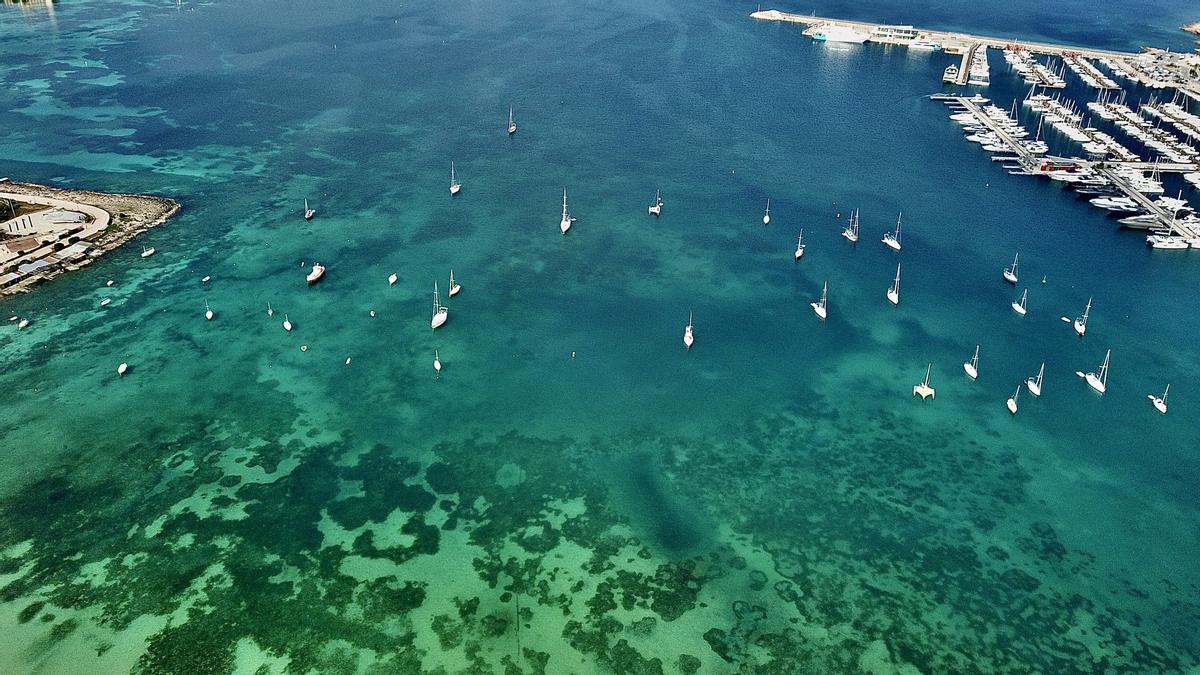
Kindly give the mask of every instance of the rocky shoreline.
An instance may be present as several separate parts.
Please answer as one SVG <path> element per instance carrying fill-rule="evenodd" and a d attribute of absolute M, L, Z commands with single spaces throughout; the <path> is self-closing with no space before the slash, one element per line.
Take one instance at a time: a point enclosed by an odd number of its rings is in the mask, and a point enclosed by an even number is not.
<path fill-rule="evenodd" d="M 64 272 L 77 270 L 91 263 L 102 255 L 123 245 L 144 232 L 165 222 L 179 211 L 181 204 L 173 199 L 146 195 L 106 193 L 17 182 L 0 182 L 0 192 L 35 198 L 61 200 L 100 209 L 110 214 L 110 222 L 104 230 L 83 240 L 91 248 L 86 257 L 46 272 L 32 274 L 0 292 L 3 296 L 28 292 L 32 286 L 56 277 Z"/>
<path fill-rule="evenodd" d="M 1200 21 L 1199 21 L 1181 26 L 1181 30 L 1190 33 L 1197 35 L 1200 35 Z"/>

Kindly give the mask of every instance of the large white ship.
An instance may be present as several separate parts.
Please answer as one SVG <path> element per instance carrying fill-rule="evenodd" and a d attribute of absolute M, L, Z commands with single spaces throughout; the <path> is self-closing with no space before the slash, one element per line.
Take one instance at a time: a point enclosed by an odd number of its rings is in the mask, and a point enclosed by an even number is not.
<path fill-rule="evenodd" d="M 855 29 L 851 27 L 833 24 L 826 24 L 817 28 L 812 35 L 813 39 L 817 41 L 853 43 L 861 44 L 869 38 L 869 34 Z"/>

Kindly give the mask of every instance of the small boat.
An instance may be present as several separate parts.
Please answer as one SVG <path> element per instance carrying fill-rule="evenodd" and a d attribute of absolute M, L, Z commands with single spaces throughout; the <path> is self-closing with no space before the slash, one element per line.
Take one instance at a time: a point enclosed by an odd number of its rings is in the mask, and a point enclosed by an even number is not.
<path fill-rule="evenodd" d="M 770 207 L 770 199 L 768 198 L 766 203 L 766 207 L 764 215 L 762 221 L 764 225 L 768 225 L 770 222 L 769 205 Z"/>
<path fill-rule="evenodd" d="M 1036 397 L 1040 397 L 1041 393 L 1044 371 L 1044 361 L 1040 367 L 1036 377 L 1030 377 L 1025 380 L 1025 384 L 1030 393 Z"/>
<path fill-rule="evenodd" d="M 850 215 L 848 226 L 843 230 L 842 235 L 844 237 L 852 243 L 856 243 L 859 238 L 859 213 L 857 208 Z"/>
<path fill-rule="evenodd" d="M 898 305 L 899 299 L 900 267 L 898 262 L 896 274 L 893 285 L 887 290 L 886 295 L 887 299 L 894 305 Z"/>
<path fill-rule="evenodd" d="M 431 320 L 431 328 L 436 329 L 443 325 L 448 318 L 448 308 L 444 306 L 440 305 L 437 283 L 435 281 L 435 297 L 433 313 Z"/>
<path fill-rule="evenodd" d="M 127 372 L 128 368 L 128 364 L 125 362 L 121 362 L 117 368 L 117 372 L 119 376 L 123 376 Z"/>
<path fill-rule="evenodd" d="M 1003 278 L 1011 284 L 1016 285 L 1018 282 L 1017 268 L 1018 270 L 1018 258 L 1019 254 L 1015 254 L 1012 264 L 1003 271 Z"/>
<path fill-rule="evenodd" d="M 453 297 L 457 295 L 461 290 L 461 285 L 456 282 L 454 278 L 453 271 L 451 270 L 450 274 L 448 292 L 448 296 Z"/>
<path fill-rule="evenodd" d="M 141 254 L 141 258 L 148 258 L 156 253 L 156 249 L 153 247 L 146 248 L 148 247 L 143 246 L 143 250 Z"/>
<path fill-rule="evenodd" d="M 350 365 L 352 361 L 352 357 L 348 356 L 345 361 L 345 365 Z"/>
<path fill-rule="evenodd" d="M 398 278 L 397 273 L 393 273 L 388 276 L 387 280 L 389 285 L 394 285 Z"/>
<path fill-rule="evenodd" d="M 441 364 L 439 353 L 437 349 L 435 349 L 435 357 L 433 361 L 433 366 L 436 372 L 440 374 L 442 367 L 442 362 Z"/>
<path fill-rule="evenodd" d="M 1160 413 L 1165 414 L 1167 411 L 1167 398 L 1169 391 L 1169 383 L 1160 398 L 1150 394 L 1146 396 L 1152 403 L 1152 404 Z"/>
<path fill-rule="evenodd" d="M 114 283 L 114 280 L 110 279 L 108 281 L 107 279 L 106 286 L 112 287 Z"/>
<path fill-rule="evenodd" d="M 107 298 L 103 298 L 100 302 L 100 306 L 106 306 L 111 303 L 112 299 L 105 297 Z"/>
<path fill-rule="evenodd" d="M 1081 337 L 1085 335 L 1091 306 L 1092 302 L 1092 298 L 1089 298 L 1082 316 L 1075 319 L 1073 323 L 1073 327 L 1076 333 Z"/>
<path fill-rule="evenodd" d="M 314 263 L 310 272 L 306 277 L 306 281 L 310 285 L 314 284 L 320 280 L 323 276 L 325 274 L 326 268 L 318 263 Z"/>
<path fill-rule="evenodd" d="M 576 219 L 569 214 L 567 204 L 567 193 L 564 187 L 563 196 L 563 205 L 560 226 L 561 233 L 565 235 L 570 228 L 572 224 Z"/>
<path fill-rule="evenodd" d="M 901 251 L 901 214 L 898 218 L 894 233 L 885 233 L 881 241 L 890 248 L 896 251 Z"/>
<path fill-rule="evenodd" d="M 648 215 L 660 216 L 662 211 L 663 202 L 660 195 L 660 191 L 656 190 L 655 204 L 648 207 Z"/>
<path fill-rule="evenodd" d="M 292 331 L 293 325 L 288 317 L 287 313 L 285 313 L 285 318 L 282 324 L 283 328 L 288 332 Z"/>
<path fill-rule="evenodd" d="M 976 380 L 978 376 L 978 372 L 977 368 L 979 359 L 979 352 L 980 348 L 978 344 L 972 358 L 969 362 L 964 362 L 963 367 L 965 372 L 972 380 Z"/>
<path fill-rule="evenodd" d="M 205 319 L 211 321 L 213 318 L 214 314 L 207 302 L 207 300 L 204 301 L 205 307 Z"/>
<path fill-rule="evenodd" d="M 1041 283 L 1043 284 L 1041 285 L 1046 285 L 1047 281 L 1047 277 L 1048 276 L 1044 275 Z"/>
<path fill-rule="evenodd" d="M 1106 390 L 1107 376 L 1110 361 L 1111 349 L 1109 349 L 1102 363 L 1098 373 L 1084 373 L 1080 371 L 1076 371 L 1077 375 L 1085 380 L 1089 386 L 1100 394 L 1104 394 Z"/>
<path fill-rule="evenodd" d="M 1027 308 L 1026 305 L 1028 289 L 1025 289 L 1022 295 L 1018 301 L 1013 301 L 1011 304 L 1013 310 L 1020 316 L 1025 316 L 1027 312 Z"/>
<path fill-rule="evenodd" d="M 825 320 L 827 317 L 827 289 L 828 283 L 825 282 L 823 289 L 821 298 L 819 302 L 812 302 L 810 305 L 815 313 L 821 320 Z"/>
<path fill-rule="evenodd" d="M 18 329 L 22 329 L 26 327 L 30 324 L 30 319 L 22 319 L 18 322 L 17 327 Z"/>
<path fill-rule="evenodd" d="M 692 313 L 689 311 L 689 320 L 684 330 L 683 339 L 683 343 L 689 351 L 692 347 L 694 342 Z"/>
<path fill-rule="evenodd" d="M 211 277 L 206 275 L 201 280 L 202 283 L 207 283 L 210 281 Z"/>
<path fill-rule="evenodd" d="M 304 209 L 303 216 L 305 220 L 310 220 L 314 217 L 315 213 L 315 209 L 310 209 L 307 200 L 305 197 L 304 202 Z"/>
<path fill-rule="evenodd" d="M 1019 384 L 1012 397 L 1008 398 L 1006 402 L 1006 405 L 1011 414 L 1015 415 L 1018 409 L 1017 403 L 1021 389 L 1021 385 Z"/>
<path fill-rule="evenodd" d="M 267 307 L 267 312 L 268 316 L 273 316 L 273 309 L 269 301 L 268 300 Z"/>
<path fill-rule="evenodd" d="M 509 115 L 507 131 L 510 136 L 516 133 L 517 127 L 513 118 L 513 110 L 511 105 L 510 107 L 510 113 Z"/>
<path fill-rule="evenodd" d="M 802 257 L 805 250 L 805 246 L 803 243 L 803 228 L 801 228 L 798 239 L 796 249 L 794 253 L 794 260 L 799 261 Z"/>
<path fill-rule="evenodd" d="M 913 395 L 915 396 L 919 395 L 924 401 L 927 398 L 935 398 L 936 390 L 929 385 L 931 370 L 931 362 L 927 368 L 927 372 L 924 381 L 918 384 L 913 387 Z"/>
<path fill-rule="evenodd" d="M 15 315 L 10 317 L 9 317 L 8 321 L 11 322 L 18 320 L 19 317 Z"/>
<path fill-rule="evenodd" d="M 449 190 L 451 195 L 457 195 L 461 191 L 462 185 L 456 178 L 455 167 L 453 160 L 452 162 L 451 176 Z"/>

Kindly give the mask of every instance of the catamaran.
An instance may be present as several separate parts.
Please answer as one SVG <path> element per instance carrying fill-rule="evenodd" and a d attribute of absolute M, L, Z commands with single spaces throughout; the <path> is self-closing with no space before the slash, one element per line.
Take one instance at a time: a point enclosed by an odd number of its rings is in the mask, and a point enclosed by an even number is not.
<path fill-rule="evenodd" d="M 457 195 L 461 191 L 462 185 L 456 178 L 455 165 L 452 160 L 451 176 L 449 190 L 451 195 Z"/>
<path fill-rule="evenodd" d="M 567 195 L 566 190 L 564 187 L 563 196 L 563 203 L 562 214 L 560 224 L 560 231 L 565 235 L 570 228 L 572 223 L 577 219 L 568 214 L 567 201 Z"/>
<path fill-rule="evenodd" d="M 314 217 L 315 213 L 315 209 L 311 209 L 308 204 L 306 197 L 304 200 L 304 207 L 303 216 L 305 220 L 310 220 Z"/>
<path fill-rule="evenodd" d="M 827 290 L 828 282 L 826 281 L 824 285 L 821 298 L 819 302 L 809 303 L 815 313 L 821 320 L 825 320 L 827 317 Z"/>
<path fill-rule="evenodd" d="M 433 314 L 431 320 L 431 327 L 435 330 L 445 323 L 448 317 L 448 308 L 444 306 L 440 305 L 440 300 L 438 292 L 437 282 L 435 280 L 435 296 Z"/>
<path fill-rule="evenodd" d="M 964 362 L 963 367 L 965 372 L 972 380 L 976 380 L 978 376 L 978 372 L 977 368 L 979 359 L 979 353 L 980 347 L 978 344 L 972 358 L 969 362 Z"/>
<path fill-rule="evenodd" d="M 1011 414 L 1015 415 L 1018 409 L 1017 403 L 1021 389 L 1021 385 L 1019 383 L 1012 397 L 1008 398 L 1006 402 L 1006 406 Z"/>
<path fill-rule="evenodd" d="M 1044 371 L 1044 361 L 1040 367 L 1036 377 L 1030 377 L 1025 380 L 1025 384 L 1031 394 L 1036 397 L 1040 397 L 1042 386 Z"/>
<path fill-rule="evenodd" d="M 448 292 L 449 297 L 453 297 L 457 295 L 461 290 L 461 285 L 456 282 L 454 278 L 453 272 L 451 269 L 450 274 Z"/>
<path fill-rule="evenodd" d="M 1160 413 L 1165 414 L 1167 411 L 1167 398 L 1169 391 L 1169 383 L 1160 398 L 1150 394 L 1146 396 L 1152 403 L 1152 404 Z"/>
<path fill-rule="evenodd" d="M 683 338 L 683 342 L 688 351 L 692 348 L 694 341 L 692 312 L 689 312 L 689 320 L 684 330 Z"/>
<path fill-rule="evenodd" d="M 1109 367 L 1111 352 L 1111 348 L 1107 351 L 1098 373 L 1084 373 L 1081 371 L 1076 371 L 1077 376 L 1082 378 L 1096 391 L 1101 394 L 1105 394 L 1107 377 Z"/>
<path fill-rule="evenodd" d="M 898 262 L 895 279 L 893 285 L 887 290 L 886 295 L 887 299 L 894 305 L 898 305 L 899 299 L 900 269 L 900 265 Z"/>
<path fill-rule="evenodd" d="M 655 204 L 648 207 L 648 215 L 660 216 L 662 211 L 663 202 L 660 195 L 660 191 L 656 190 Z"/>
<path fill-rule="evenodd" d="M 894 233 L 885 233 L 881 241 L 886 245 L 896 251 L 901 251 L 901 222 L 902 212 L 898 217 Z"/>
<path fill-rule="evenodd" d="M 799 261 L 802 257 L 805 250 L 805 246 L 803 243 L 803 228 L 801 228 L 798 239 L 796 249 L 794 255 L 794 260 Z"/>
<path fill-rule="evenodd" d="M 1027 308 L 1026 305 L 1028 289 L 1026 288 L 1018 301 L 1013 301 L 1011 304 L 1013 310 L 1020 316 L 1025 316 L 1027 312 Z"/>
<path fill-rule="evenodd" d="M 1075 332 L 1081 337 L 1085 335 L 1091 306 L 1092 302 L 1092 298 L 1089 298 L 1084 312 L 1082 316 L 1075 319 L 1073 325 Z"/>
<path fill-rule="evenodd" d="M 931 397 L 935 398 L 935 389 L 929 386 L 930 377 L 932 364 L 930 363 L 927 368 L 927 372 L 924 381 L 918 384 L 913 387 L 913 395 L 916 396 L 918 395 L 924 400 Z"/>
<path fill-rule="evenodd" d="M 516 133 L 517 127 L 513 118 L 513 109 L 510 104 L 510 110 L 507 131 L 510 136 Z"/>
<path fill-rule="evenodd" d="M 850 215 L 849 225 L 843 230 L 842 235 L 852 243 L 856 243 L 859 238 L 859 224 L 858 209 L 855 209 Z"/>
<path fill-rule="evenodd" d="M 1018 265 L 1018 258 L 1019 254 L 1015 254 L 1014 259 L 1010 267 L 1005 268 L 1003 272 L 1003 276 L 1005 280 L 1014 285 L 1018 284 L 1018 277 L 1017 273 Z"/>
<path fill-rule="evenodd" d="M 770 222 L 769 205 L 770 207 L 770 199 L 768 198 L 766 203 L 766 207 L 764 215 L 762 221 L 764 225 L 768 225 Z"/>

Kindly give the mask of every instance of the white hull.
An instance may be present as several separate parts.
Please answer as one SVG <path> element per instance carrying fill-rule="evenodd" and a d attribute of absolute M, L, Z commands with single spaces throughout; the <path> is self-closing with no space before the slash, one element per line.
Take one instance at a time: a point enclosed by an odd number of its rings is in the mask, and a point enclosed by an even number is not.
<path fill-rule="evenodd" d="M 794 254 L 794 258 L 797 262 L 803 257 L 805 248 L 801 246 L 796 249 Z"/>
<path fill-rule="evenodd" d="M 450 288 L 448 293 L 449 297 L 453 297 L 457 295 L 461 290 L 461 284 L 453 284 Z"/>
<path fill-rule="evenodd" d="M 285 314 L 285 319 L 282 324 L 284 330 L 290 332 L 293 327 L 292 323 L 287 319 Z"/>
<path fill-rule="evenodd" d="M 461 184 L 452 184 L 449 189 L 451 195 L 457 195 L 461 190 Z"/>
<path fill-rule="evenodd" d="M 1025 316 L 1027 312 L 1026 308 L 1019 303 L 1014 301 L 1011 305 L 1014 312 L 1021 316 Z"/>
<path fill-rule="evenodd" d="M 972 380 L 976 380 L 978 376 L 978 372 L 975 366 L 968 362 L 963 364 L 964 371 Z"/>
<path fill-rule="evenodd" d="M 825 320 L 827 317 L 827 309 L 819 303 L 814 302 L 810 304 L 814 312 L 821 320 Z"/>
<path fill-rule="evenodd" d="M 436 329 L 444 325 L 448 317 L 448 310 L 443 308 L 433 315 L 431 321 L 431 328 Z"/>
<path fill-rule="evenodd" d="M 1003 278 L 1011 284 L 1016 285 L 1018 282 L 1018 277 L 1009 270 L 1005 270 L 1003 273 Z"/>
<path fill-rule="evenodd" d="M 1101 394 L 1104 394 L 1106 390 L 1106 385 L 1095 373 L 1086 373 L 1084 378 L 1088 385 L 1094 390 Z"/>
<path fill-rule="evenodd" d="M 848 229 L 843 231 L 842 236 L 843 236 L 852 243 L 856 243 L 858 240 L 858 235 Z"/>
<path fill-rule="evenodd" d="M 694 338 L 693 333 L 691 327 L 687 327 L 685 331 L 683 338 L 683 342 L 686 348 L 690 350 L 694 343 Z"/>
<path fill-rule="evenodd" d="M 885 235 L 881 242 L 896 252 L 901 250 L 901 243 L 894 238 L 895 237 L 889 235 Z"/>
<path fill-rule="evenodd" d="M 31 323 L 28 319 L 23 319 L 18 323 L 17 327 L 18 329 L 22 329 L 26 327 Z"/>
<path fill-rule="evenodd" d="M 315 263 L 310 273 L 306 277 L 307 284 L 314 284 L 322 278 L 325 272 L 325 267 Z"/>
<path fill-rule="evenodd" d="M 1166 402 L 1162 399 L 1153 395 L 1147 395 L 1147 397 L 1152 403 L 1156 410 L 1165 415 L 1167 411 L 1167 406 Z"/>
<path fill-rule="evenodd" d="M 563 218 L 560 223 L 560 227 L 561 233 L 565 235 L 570 228 L 573 219 L 569 218 Z"/>
<path fill-rule="evenodd" d="M 397 274 L 394 273 L 390 275 L 389 276 L 387 280 L 389 285 L 394 285 L 398 279 Z"/>
<path fill-rule="evenodd" d="M 1015 415 L 1018 409 L 1017 403 L 1013 398 L 1009 398 L 1006 403 L 1006 406 L 1010 413 Z"/>
<path fill-rule="evenodd" d="M 123 362 L 117 367 L 117 373 L 123 376 L 127 371 L 128 367 L 127 363 Z"/>
<path fill-rule="evenodd" d="M 936 398 L 936 390 L 924 384 L 918 384 L 913 387 L 913 396 L 920 396 L 924 400 L 927 398 Z"/>
<path fill-rule="evenodd" d="M 1073 323 L 1074 331 L 1081 337 L 1085 336 L 1086 331 L 1086 324 L 1082 323 L 1078 318 Z"/>
<path fill-rule="evenodd" d="M 1041 391 L 1041 385 L 1033 378 L 1028 378 L 1025 383 L 1027 388 L 1032 395 L 1036 397 L 1040 397 Z"/>
<path fill-rule="evenodd" d="M 148 249 L 144 249 L 141 255 L 142 258 L 146 258 L 151 256 L 156 253 L 156 248 L 150 248 Z"/>
<path fill-rule="evenodd" d="M 898 292 L 894 289 L 889 289 L 886 293 L 887 299 L 894 305 L 898 305 L 899 299 Z"/>

